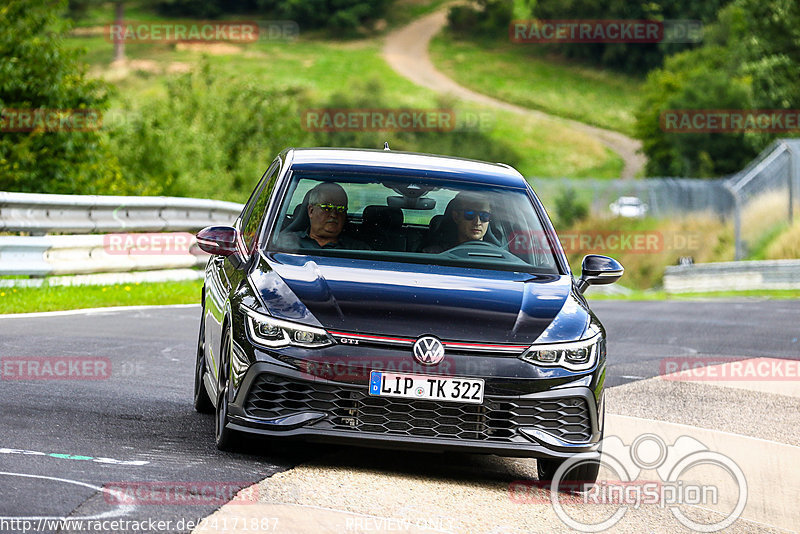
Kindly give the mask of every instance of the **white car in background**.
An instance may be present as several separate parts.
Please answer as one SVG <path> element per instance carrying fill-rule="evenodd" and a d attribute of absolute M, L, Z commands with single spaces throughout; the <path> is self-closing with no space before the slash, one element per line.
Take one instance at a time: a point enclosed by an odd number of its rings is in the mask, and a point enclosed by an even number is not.
<path fill-rule="evenodd" d="M 631 218 L 641 218 L 645 216 L 649 208 L 647 204 L 637 197 L 629 196 L 622 196 L 612 203 L 609 206 L 612 213 L 617 216 Z"/>

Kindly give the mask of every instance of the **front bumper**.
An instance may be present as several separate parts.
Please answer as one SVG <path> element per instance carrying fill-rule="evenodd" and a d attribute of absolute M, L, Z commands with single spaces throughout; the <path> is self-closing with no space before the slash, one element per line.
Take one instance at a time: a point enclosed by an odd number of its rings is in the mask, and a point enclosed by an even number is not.
<path fill-rule="evenodd" d="M 487 392 L 481 405 L 369 396 L 367 383 L 340 382 L 309 375 L 298 370 L 262 361 L 249 366 L 229 408 L 229 429 L 261 435 L 293 437 L 309 441 L 429 451 L 455 451 L 494 454 L 505 456 L 565 458 L 580 453 L 595 456 L 602 434 L 602 424 L 594 393 L 584 378 L 552 389 L 519 395 L 492 395 L 491 378 L 487 378 Z M 505 386 L 510 380 L 502 379 Z"/>

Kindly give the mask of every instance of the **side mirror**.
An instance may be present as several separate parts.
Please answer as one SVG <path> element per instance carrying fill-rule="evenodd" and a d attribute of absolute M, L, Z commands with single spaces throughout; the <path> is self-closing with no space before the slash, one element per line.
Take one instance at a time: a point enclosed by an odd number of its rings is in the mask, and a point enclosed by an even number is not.
<path fill-rule="evenodd" d="M 231 256 L 237 252 L 237 246 L 236 242 L 237 236 L 237 232 L 235 228 L 228 226 L 211 226 L 203 229 L 196 234 L 198 246 L 204 251 L 212 255 Z"/>
<path fill-rule="evenodd" d="M 624 274 L 624 268 L 617 260 L 605 256 L 592 254 L 585 256 L 582 262 L 582 272 L 578 282 L 578 288 L 583 294 L 590 285 L 602 285 L 615 283 Z"/>

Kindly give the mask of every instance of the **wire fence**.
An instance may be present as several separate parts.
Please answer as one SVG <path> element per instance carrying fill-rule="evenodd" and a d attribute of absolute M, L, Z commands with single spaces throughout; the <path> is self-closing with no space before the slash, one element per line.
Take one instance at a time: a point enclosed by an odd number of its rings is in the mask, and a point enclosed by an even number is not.
<path fill-rule="evenodd" d="M 620 214 L 620 204 L 628 204 L 627 216 L 648 216 L 658 218 L 680 217 L 699 212 L 711 213 L 724 220 L 733 219 L 736 239 L 736 260 L 746 256 L 749 242 L 758 238 L 759 234 L 781 225 L 792 224 L 800 194 L 800 139 L 779 139 L 770 145 L 743 170 L 727 178 L 713 179 L 669 178 L 650 178 L 638 180 L 614 180 L 527 178 L 546 206 L 553 206 L 556 198 L 568 191 L 579 201 L 588 205 L 593 216 L 608 217 Z"/>
<path fill-rule="evenodd" d="M 679 178 L 652 178 L 637 180 L 611 180 L 534 178 L 529 180 L 535 191 L 542 199 L 546 206 L 552 206 L 556 198 L 566 190 L 572 190 L 579 200 L 589 205 L 592 213 L 599 216 L 613 216 L 611 205 L 624 197 L 634 197 L 641 200 L 646 206 L 642 210 L 646 215 L 658 218 L 665 218 L 695 212 L 708 211 L 723 218 L 729 216 L 734 206 L 734 200 L 731 192 L 725 187 L 726 179 L 703 180 Z"/>

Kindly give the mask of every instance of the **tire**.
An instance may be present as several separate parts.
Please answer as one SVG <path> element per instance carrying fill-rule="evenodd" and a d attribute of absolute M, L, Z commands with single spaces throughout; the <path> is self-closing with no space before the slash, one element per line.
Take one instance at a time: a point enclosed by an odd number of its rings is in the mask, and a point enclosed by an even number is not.
<path fill-rule="evenodd" d="M 222 349 L 220 353 L 221 358 L 219 376 L 219 394 L 216 407 L 215 428 L 215 444 L 217 449 L 230 452 L 235 450 L 239 436 L 236 431 L 226 428 L 228 420 L 228 378 L 226 374 L 227 364 L 226 357 L 230 352 L 231 334 L 227 329 L 223 337 Z"/>
<path fill-rule="evenodd" d="M 600 461 L 598 458 L 593 460 L 584 460 L 577 462 L 564 473 L 560 480 L 567 483 L 581 483 L 593 485 L 597 479 L 599 473 Z M 540 481 L 551 481 L 559 467 L 564 463 L 570 461 L 570 459 L 543 459 L 537 459 L 537 472 Z"/>
<path fill-rule="evenodd" d="M 205 342 L 204 321 L 205 312 L 203 307 L 203 315 L 201 320 L 196 359 L 194 386 L 194 407 L 196 411 L 200 413 L 209 414 L 214 412 L 214 407 L 203 381 L 205 373 L 205 363 L 204 346 Z"/>

